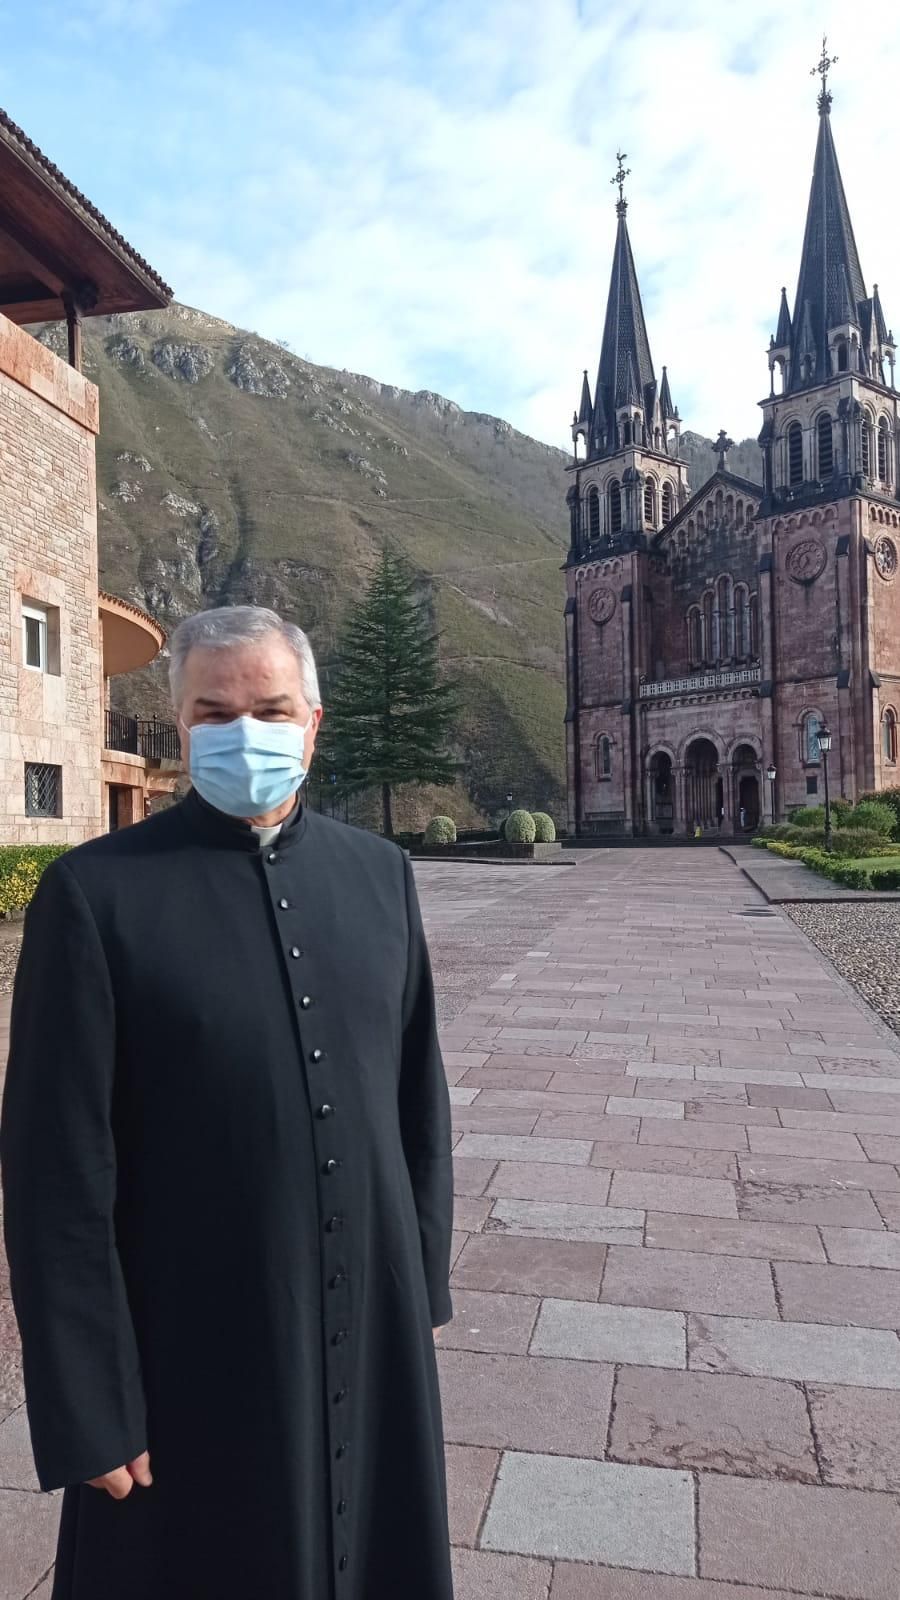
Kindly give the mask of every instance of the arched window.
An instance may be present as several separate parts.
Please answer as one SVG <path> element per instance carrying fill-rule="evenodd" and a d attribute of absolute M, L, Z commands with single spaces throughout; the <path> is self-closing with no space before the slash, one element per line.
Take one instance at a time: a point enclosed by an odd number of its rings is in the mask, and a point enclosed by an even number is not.
<path fill-rule="evenodd" d="M 882 484 L 886 484 L 889 480 L 888 464 L 889 460 L 889 435 L 887 419 L 882 417 L 879 423 L 877 433 L 877 446 L 878 478 Z"/>
<path fill-rule="evenodd" d="M 611 778 L 612 767 L 611 746 L 610 736 L 604 734 L 599 736 L 596 743 L 596 775 L 598 780 Z"/>
<path fill-rule="evenodd" d="M 863 418 L 861 429 L 861 462 L 863 475 L 867 477 L 871 476 L 872 448 L 872 426 L 867 413 Z"/>
<path fill-rule="evenodd" d="M 896 714 L 892 708 L 886 708 L 882 717 L 882 748 L 883 760 L 886 765 L 897 765 L 897 719 Z"/>
<path fill-rule="evenodd" d="M 803 717 L 801 728 L 801 759 L 806 764 L 818 764 L 821 759 L 821 752 L 819 742 L 819 732 L 824 723 L 821 714 L 815 711 L 810 711 Z"/>
<path fill-rule="evenodd" d="M 755 593 L 750 596 L 749 604 L 750 650 L 751 659 L 757 659 L 759 655 L 758 599 L 758 595 Z"/>
<path fill-rule="evenodd" d="M 735 515 L 736 524 L 739 528 L 743 523 L 744 511 L 744 504 L 742 499 L 738 498 L 736 502 Z"/>
<path fill-rule="evenodd" d="M 707 526 L 712 526 L 714 515 L 713 503 L 711 499 L 708 499 L 705 504 L 705 517 Z"/>
<path fill-rule="evenodd" d="M 744 584 L 735 585 L 734 597 L 735 615 L 735 654 L 738 659 L 745 659 L 750 653 L 749 604 L 748 590 Z"/>
<path fill-rule="evenodd" d="M 714 632 L 714 599 L 712 593 L 708 591 L 703 598 L 703 657 L 705 662 L 711 662 L 714 658 L 715 641 Z"/>
<path fill-rule="evenodd" d="M 790 486 L 795 486 L 803 483 L 803 447 L 802 430 L 799 422 L 795 422 L 790 425 L 787 435 L 788 455 L 788 477 Z"/>
<path fill-rule="evenodd" d="M 599 540 L 601 527 L 600 506 L 600 499 L 598 489 L 592 486 L 589 490 L 587 495 L 588 509 L 588 527 L 589 537 L 591 541 Z"/>
<path fill-rule="evenodd" d="M 832 476 L 834 467 L 833 450 L 832 418 L 827 414 L 823 413 L 818 418 L 817 427 L 818 474 L 819 480 L 827 480 Z"/>
<path fill-rule="evenodd" d="M 721 523 L 723 517 L 724 499 L 722 491 L 718 490 L 715 496 L 715 514 L 717 523 Z"/>
<path fill-rule="evenodd" d="M 618 480 L 613 480 L 609 485 L 608 492 L 609 514 L 609 529 L 612 534 L 620 534 L 622 527 L 622 511 L 621 488 Z"/>
<path fill-rule="evenodd" d="M 701 666 L 703 662 L 703 626 L 700 608 L 695 605 L 689 609 L 687 620 L 688 632 L 688 648 L 689 664 L 692 669 Z"/>
<path fill-rule="evenodd" d="M 672 484 L 668 481 L 663 484 L 661 501 L 662 521 L 664 525 L 670 521 L 674 514 L 674 497 Z"/>
<path fill-rule="evenodd" d="M 837 346 L 837 368 L 838 372 L 847 372 L 849 364 L 847 341 L 841 340 Z"/>
<path fill-rule="evenodd" d="M 734 617 L 732 592 L 733 588 L 731 576 L 723 575 L 718 581 L 716 598 L 717 602 L 718 636 L 716 655 L 717 662 L 734 655 Z"/>
<path fill-rule="evenodd" d="M 645 483 L 643 496 L 644 520 L 646 524 L 655 527 L 656 521 L 656 488 L 654 480 L 649 477 Z"/>

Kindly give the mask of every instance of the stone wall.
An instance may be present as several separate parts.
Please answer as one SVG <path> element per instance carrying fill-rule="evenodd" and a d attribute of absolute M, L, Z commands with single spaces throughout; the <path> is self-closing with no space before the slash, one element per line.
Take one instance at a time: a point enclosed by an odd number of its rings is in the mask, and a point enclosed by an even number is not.
<path fill-rule="evenodd" d="M 0 315 L 0 843 L 78 843 L 102 831 L 99 754 L 102 744 L 102 670 L 97 598 L 98 585 L 94 438 L 98 428 L 98 397 L 96 388 L 37 341 Z M 25 763 L 42 763 L 62 768 L 62 814 L 57 818 L 32 818 L 25 814 Z M 28 599 L 48 609 L 56 631 L 48 672 L 24 666 L 22 606 Z"/>

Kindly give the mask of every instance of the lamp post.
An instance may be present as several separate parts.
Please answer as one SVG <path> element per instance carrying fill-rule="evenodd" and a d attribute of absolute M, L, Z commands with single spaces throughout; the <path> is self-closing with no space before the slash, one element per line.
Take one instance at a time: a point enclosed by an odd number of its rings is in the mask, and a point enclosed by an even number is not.
<path fill-rule="evenodd" d="M 766 771 L 766 776 L 769 782 L 770 788 L 770 797 L 771 819 L 773 827 L 776 820 L 775 783 L 777 774 L 777 770 L 774 764 L 770 762 Z"/>
<path fill-rule="evenodd" d="M 832 745 L 832 736 L 830 731 L 824 724 L 818 731 L 818 740 L 823 762 L 825 813 L 825 850 L 830 853 L 832 849 L 832 831 L 828 771 L 828 758 Z"/>

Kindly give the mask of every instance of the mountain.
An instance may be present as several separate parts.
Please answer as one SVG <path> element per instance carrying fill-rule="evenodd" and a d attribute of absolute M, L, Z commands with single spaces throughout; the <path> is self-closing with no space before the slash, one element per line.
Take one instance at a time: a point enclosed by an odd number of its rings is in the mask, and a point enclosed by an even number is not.
<path fill-rule="evenodd" d="M 449 809 L 464 826 L 503 806 L 508 790 L 523 804 L 562 813 L 564 790 L 563 562 L 567 545 L 566 454 L 528 438 L 497 418 L 467 411 L 431 392 L 409 393 L 360 375 L 318 367 L 286 349 L 184 305 L 161 313 L 91 319 L 84 324 L 84 371 L 99 385 L 101 400 L 98 483 L 101 584 L 132 599 L 170 626 L 186 613 L 212 604 L 255 603 L 273 606 L 309 631 L 326 683 L 342 616 L 385 540 L 402 549 L 417 572 L 441 636 L 441 659 L 463 685 L 459 756 L 462 775 L 457 794 L 401 798 L 397 815 L 409 826 L 436 808 Z M 114 686 L 119 706 L 140 714 L 167 714 L 164 662 Z M 684 444 L 696 488 L 716 465 L 710 442 L 687 433 Z M 732 471 L 748 471 L 738 458 L 759 449 L 748 440 L 728 458 Z M 59 351 L 65 331 L 53 324 L 39 336 Z"/>

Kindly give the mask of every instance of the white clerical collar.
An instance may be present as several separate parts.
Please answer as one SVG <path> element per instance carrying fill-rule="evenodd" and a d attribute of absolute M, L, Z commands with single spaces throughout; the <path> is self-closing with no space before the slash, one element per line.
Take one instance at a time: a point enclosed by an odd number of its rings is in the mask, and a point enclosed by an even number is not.
<path fill-rule="evenodd" d="M 271 826 L 263 826 L 251 825 L 253 833 L 258 837 L 261 848 L 265 848 L 271 845 L 280 834 L 284 825 L 284 822 Z"/>

